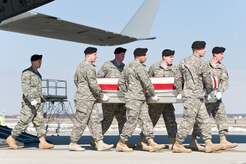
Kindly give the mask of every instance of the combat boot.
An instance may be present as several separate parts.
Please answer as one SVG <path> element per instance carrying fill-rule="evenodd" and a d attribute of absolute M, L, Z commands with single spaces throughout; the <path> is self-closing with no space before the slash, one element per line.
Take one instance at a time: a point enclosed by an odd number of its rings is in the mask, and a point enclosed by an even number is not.
<path fill-rule="evenodd" d="M 147 151 L 152 152 L 156 151 L 154 147 L 150 146 L 148 146 L 145 142 L 144 143 L 145 139 L 141 137 L 139 140 L 138 145 L 141 149 Z"/>
<path fill-rule="evenodd" d="M 214 148 L 214 151 L 225 150 L 224 146 L 220 144 L 213 144 Z"/>
<path fill-rule="evenodd" d="M 172 149 L 174 153 L 190 153 L 193 151 L 191 149 L 187 149 L 183 146 L 182 142 L 176 140 L 176 141 L 173 146 L 173 149 Z"/>
<path fill-rule="evenodd" d="M 172 150 L 172 148 L 175 142 L 175 138 L 169 138 L 168 145 L 168 149 L 171 150 Z"/>
<path fill-rule="evenodd" d="M 13 138 L 11 134 L 6 140 L 7 143 L 11 149 L 17 149 L 18 147 L 16 144 L 14 136 Z"/>
<path fill-rule="evenodd" d="M 86 149 L 84 148 L 83 148 L 76 143 L 72 143 L 72 141 L 69 145 L 68 149 L 71 151 L 83 151 Z"/>
<path fill-rule="evenodd" d="M 206 153 L 210 153 L 214 151 L 215 151 L 215 149 L 214 145 L 211 141 L 211 139 L 206 139 L 205 142 L 205 151 Z"/>
<path fill-rule="evenodd" d="M 100 141 L 95 141 L 95 145 L 97 146 L 95 146 L 98 151 L 102 151 L 109 150 L 115 145 L 111 144 L 107 144 L 102 141 L 104 140 L 98 140 Z"/>
<path fill-rule="evenodd" d="M 197 141 L 198 140 L 194 137 L 192 137 L 192 139 L 189 145 L 189 148 L 194 151 L 200 151 L 205 152 L 205 147 L 200 145 Z"/>
<path fill-rule="evenodd" d="M 149 138 L 147 141 L 149 146 L 153 147 L 156 151 L 163 149 L 164 149 L 165 145 L 163 144 L 158 144 L 155 142 L 154 142 L 153 138 Z"/>
<path fill-rule="evenodd" d="M 116 149 L 117 151 L 128 152 L 133 152 L 133 149 L 128 147 L 126 144 L 127 143 L 123 140 L 121 138 L 117 144 Z"/>
<path fill-rule="evenodd" d="M 49 143 L 45 140 L 44 136 L 43 136 L 39 138 L 40 143 L 39 144 L 39 149 L 50 149 L 54 148 L 54 145 Z"/>
<path fill-rule="evenodd" d="M 224 134 L 224 136 L 220 136 L 220 145 L 224 146 L 223 147 L 223 149 L 232 148 L 234 148 L 238 146 L 238 144 L 232 143 L 228 141 L 227 140 L 225 136 Z"/>

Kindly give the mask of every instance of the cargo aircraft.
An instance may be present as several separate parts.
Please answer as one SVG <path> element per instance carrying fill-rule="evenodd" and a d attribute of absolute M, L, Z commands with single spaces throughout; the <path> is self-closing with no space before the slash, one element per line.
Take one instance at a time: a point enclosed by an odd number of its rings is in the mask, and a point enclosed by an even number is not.
<path fill-rule="evenodd" d="M 75 42 L 95 45 L 104 46 L 111 46 L 124 44 L 140 40 L 146 40 L 155 39 L 155 37 L 148 37 L 157 11 L 161 0 L 145 0 L 143 3 L 125 27 L 120 33 L 116 33 L 105 30 L 99 29 L 94 27 L 90 27 L 86 25 L 78 24 L 60 19 L 60 18 L 30 11 L 26 11 L 29 9 L 35 8 L 50 2 L 54 0 L 37 0 L 33 1 L 27 0 L 4 0 L 0 2 L 0 22 L 0 30 L 2 30 L 21 33 L 45 37 Z M 18 10 L 18 5 L 26 6 L 26 7 Z M 8 9 L 13 12 L 2 12 Z M 12 2 L 13 8 L 17 8 L 16 10 L 10 8 Z M 28 4 L 31 6 L 27 6 Z"/>

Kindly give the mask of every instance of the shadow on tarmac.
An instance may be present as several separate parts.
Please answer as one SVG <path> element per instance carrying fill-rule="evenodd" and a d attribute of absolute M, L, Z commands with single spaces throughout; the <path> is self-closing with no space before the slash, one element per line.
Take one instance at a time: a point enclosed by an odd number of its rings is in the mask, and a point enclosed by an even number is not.
<path fill-rule="evenodd" d="M 47 136 L 46 139 L 50 142 L 56 145 L 68 145 L 70 142 L 70 136 Z M 246 135 L 228 135 L 227 138 L 230 142 L 237 143 L 246 143 Z M 117 135 L 105 135 L 104 138 L 104 142 L 116 145 L 119 140 L 120 137 Z M 168 143 L 168 139 L 167 135 L 155 135 L 155 137 L 154 138 L 157 143 L 167 144 Z M 82 136 L 78 142 L 78 144 L 90 144 L 92 140 L 92 137 L 87 135 L 86 136 Z M 129 138 L 129 143 L 135 144 L 138 143 L 139 135 L 133 135 L 133 136 Z M 219 135 L 213 135 L 212 138 L 213 143 L 219 143 Z M 184 144 L 188 144 L 189 143 L 191 139 L 191 135 L 189 135 L 185 140 Z M 198 139 L 199 143 L 204 143 L 202 139 Z"/>

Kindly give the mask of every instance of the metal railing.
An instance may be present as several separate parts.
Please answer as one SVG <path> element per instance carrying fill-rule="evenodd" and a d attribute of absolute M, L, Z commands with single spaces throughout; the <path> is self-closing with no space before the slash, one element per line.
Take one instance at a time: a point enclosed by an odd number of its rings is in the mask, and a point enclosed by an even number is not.
<path fill-rule="evenodd" d="M 67 99 L 67 82 L 65 80 L 49 79 L 46 79 L 42 80 L 42 85 L 43 95 L 45 99 L 50 100 L 58 101 L 62 100 Z"/>
<path fill-rule="evenodd" d="M 49 79 L 45 79 L 43 80 L 42 81 L 42 88 L 43 96 L 45 100 L 45 103 L 43 104 L 44 118 L 46 125 L 46 132 L 50 131 L 53 128 L 55 128 L 55 132 L 58 134 L 60 131 L 62 121 L 67 118 L 73 122 L 74 116 L 74 112 L 70 103 L 67 99 L 67 83 L 65 80 Z M 57 125 L 55 127 L 54 123 L 55 124 Z"/>

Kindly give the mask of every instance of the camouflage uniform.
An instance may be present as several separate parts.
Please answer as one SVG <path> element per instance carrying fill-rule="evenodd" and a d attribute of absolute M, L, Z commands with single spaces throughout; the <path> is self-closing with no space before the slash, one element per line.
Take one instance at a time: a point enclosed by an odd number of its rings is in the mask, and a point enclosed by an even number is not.
<path fill-rule="evenodd" d="M 103 120 L 101 121 L 102 127 L 102 132 L 104 135 L 111 125 L 115 115 L 117 122 L 118 120 L 118 126 L 119 134 L 121 134 L 124 124 L 126 121 L 126 113 L 125 104 L 121 103 L 115 104 L 117 103 L 108 104 L 110 103 L 103 103 L 102 106 L 103 116 Z M 123 71 L 125 64 L 123 63 L 122 62 L 119 66 L 114 59 L 103 64 L 101 68 L 98 72 L 97 78 L 119 78 L 122 71 Z"/>
<path fill-rule="evenodd" d="M 224 105 L 221 99 L 216 102 L 214 103 L 207 103 L 205 104 L 209 115 L 211 116 L 212 115 L 215 120 L 219 133 L 220 136 L 224 136 L 228 131 L 228 126 L 227 117 Z M 223 64 L 219 63 L 218 63 L 214 65 L 211 60 L 207 63 L 210 69 L 210 72 L 212 76 L 216 76 L 218 80 L 218 91 L 223 93 L 228 87 L 229 86 L 228 82 L 229 78 L 228 73 L 225 66 Z M 194 137 L 199 136 L 200 136 L 200 130 L 196 123 L 194 127 L 193 134 L 192 134 Z"/>
<path fill-rule="evenodd" d="M 147 140 L 151 138 L 153 138 L 153 126 L 150 118 L 148 112 L 148 106 L 146 102 L 146 90 L 144 89 L 148 89 L 147 90 L 151 96 L 155 94 L 153 86 L 150 80 L 147 72 L 145 69 L 145 65 L 136 60 L 133 61 L 126 66 L 125 67 L 119 79 L 118 85 L 121 92 L 125 94 L 126 101 L 127 119 L 126 123 L 124 125 L 122 132 L 120 136 L 123 141 L 127 141 L 129 136 L 131 136 L 136 128 L 138 122 L 142 130 L 142 131 Z"/>
<path fill-rule="evenodd" d="M 73 142 L 77 142 L 83 133 L 87 125 L 95 141 L 98 141 L 103 139 L 102 132 L 99 115 L 98 114 L 98 110 L 96 102 L 96 99 L 102 97 L 102 92 L 98 85 L 97 81 L 96 80 L 96 69 L 94 65 L 90 62 L 86 60 L 79 64 L 79 65 L 74 76 L 74 82 L 77 88 L 77 90 L 74 97 L 75 107 L 76 105 L 75 121 L 71 134 L 71 141 Z"/>
<path fill-rule="evenodd" d="M 205 96 L 204 89 L 206 89 L 209 93 L 212 89 L 212 82 L 210 74 L 208 65 L 199 57 L 194 54 L 182 60 L 179 66 L 179 68 L 175 77 L 175 81 L 174 83 L 177 91 L 182 94 L 184 102 L 184 110 L 183 119 L 179 128 L 176 140 L 180 142 L 183 142 L 185 138 L 191 130 L 196 121 L 201 129 L 201 131 L 204 140 L 211 139 L 211 127 L 209 118 L 204 102 L 204 94 Z"/>
<path fill-rule="evenodd" d="M 39 138 L 45 136 L 45 126 L 43 118 L 43 113 L 41 101 L 43 99 L 42 94 L 42 78 L 39 72 L 38 72 L 31 67 L 24 70 L 21 77 L 22 83 L 23 96 L 22 101 L 22 107 L 20 116 L 20 120 L 14 128 L 11 135 L 16 137 L 20 135 L 28 126 L 31 122 L 32 122 L 37 132 L 37 137 Z M 31 105 L 32 100 L 37 100 L 37 105 L 35 106 Z"/>
<path fill-rule="evenodd" d="M 170 138 L 174 138 L 176 137 L 177 129 L 177 125 L 175 117 L 175 110 L 172 103 L 168 104 L 149 104 L 149 114 L 152 121 L 154 128 L 157 123 L 162 113 L 163 116 L 168 134 L 169 140 Z M 164 65 L 162 61 L 159 62 L 154 64 L 150 67 L 149 72 L 149 76 L 152 77 L 174 77 L 177 70 L 177 67 L 173 66 L 168 66 Z"/>

